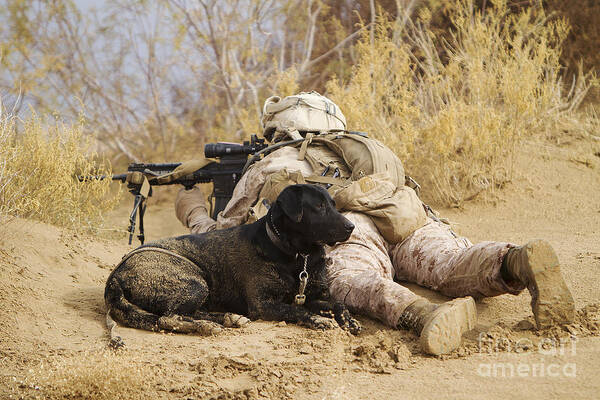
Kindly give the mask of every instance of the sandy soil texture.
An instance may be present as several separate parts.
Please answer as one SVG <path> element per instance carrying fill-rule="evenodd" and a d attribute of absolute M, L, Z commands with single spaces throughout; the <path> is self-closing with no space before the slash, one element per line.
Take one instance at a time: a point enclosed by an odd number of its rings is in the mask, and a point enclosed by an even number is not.
<path fill-rule="evenodd" d="M 555 247 L 578 310 L 576 322 L 568 326 L 535 331 L 527 291 L 517 296 L 505 295 L 478 301 L 479 320 L 476 329 L 468 333 L 461 348 L 448 356 L 432 357 L 421 354 L 415 334 L 391 329 L 360 315 L 364 330 L 357 338 L 340 330 L 318 332 L 283 323 L 255 321 L 244 329 L 227 329 L 216 338 L 146 332 L 120 327 L 116 328 L 129 347 L 117 353 L 108 351 L 103 297 L 104 283 L 111 269 L 129 249 L 124 238 L 100 239 L 17 218 L 0 229 L 0 398 L 21 398 L 268 399 L 316 399 L 477 398 L 488 399 L 512 397 L 532 399 L 565 398 L 599 398 L 600 392 L 600 142 L 576 141 L 558 146 L 530 143 L 524 145 L 516 161 L 517 177 L 500 191 L 494 204 L 476 200 L 459 209 L 439 210 L 454 223 L 456 230 L 476 242 L 484 240 L 508 240 L 519 244 L 535 238 L 545 238 Z M 186 233 L 179 224 L 169 203 L 150 205 L 146 222 L 149 239 Z M 128 210 L 125 206 L 110 217 L 125 227 Z M 444 297 L 424 289 L 408 285 L 436 302 L 444 301 Z"/>

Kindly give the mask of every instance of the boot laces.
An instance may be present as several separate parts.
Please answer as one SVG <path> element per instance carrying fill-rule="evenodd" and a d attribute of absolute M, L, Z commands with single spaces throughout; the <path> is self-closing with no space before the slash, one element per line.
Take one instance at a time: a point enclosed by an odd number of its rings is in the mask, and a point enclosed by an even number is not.
<path fill-rule="evenodd" d="M 414 313 L 409 310 L 405 310 L 400 316 L 398 324 L 398 326 L 407 329 L 411 328 L 416 327 L 417 323 L 418 323 L 419 317 L 416 313 Z"/>

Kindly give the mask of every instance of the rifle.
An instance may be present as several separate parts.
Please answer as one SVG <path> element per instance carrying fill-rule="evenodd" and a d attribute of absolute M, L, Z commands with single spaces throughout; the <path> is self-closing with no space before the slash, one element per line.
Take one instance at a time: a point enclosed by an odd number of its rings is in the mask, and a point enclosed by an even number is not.
<path fill-rule="evenodd" d="M 136 225 L 136 215 L 139 215 L 139 233 L 137 237 L 143 245 L 145 239 L 143 219 L 146 209 L 146 199 L 152 196 L 152 186 L 181 184 L 187 189 L 191 189 L 196 183 L 213 183 L 213 189 L 210 197 L 211 217 L 216 220 L 218 213 L 223 210 L 231 198 L 235 186 L 247 168 L 248 156 L 263 152 L 268 146 L 263 139 L 258 139 L 257 135 L 252 135 L 250 142 L 244 140 L 243 144 L 219 142 L 206 144 L 204 150 L 206 159 L 215 158 L 219 160 L 201 160 L 185 162 L 154 164 L 134 163 L 128 165 L 127 173 L 105 176 L 79 176 L 78 180 L 82 182 L 95 179 L 108 179 L 117 180 L 127 184 L 128 189 L 134 196 L 134 203 L 129 219 L 129 244 L 131 244 Z"/>

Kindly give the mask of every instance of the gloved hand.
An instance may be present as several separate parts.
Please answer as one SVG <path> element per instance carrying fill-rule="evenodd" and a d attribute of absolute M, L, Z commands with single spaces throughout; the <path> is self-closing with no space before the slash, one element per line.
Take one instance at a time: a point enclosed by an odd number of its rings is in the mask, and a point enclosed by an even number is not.
<path fill-rule="evenodd" d="M 202 191 L 199 187 L 195 186 L 193 188 L 188 190 L 183 187 L 178 193 L 175 202 L 175 211 L 178 219 L 185 227 L 190 228 L 190 217 L 199 213 L 204 213 L 208 218 L 208 212 L 206 202 Z"/>

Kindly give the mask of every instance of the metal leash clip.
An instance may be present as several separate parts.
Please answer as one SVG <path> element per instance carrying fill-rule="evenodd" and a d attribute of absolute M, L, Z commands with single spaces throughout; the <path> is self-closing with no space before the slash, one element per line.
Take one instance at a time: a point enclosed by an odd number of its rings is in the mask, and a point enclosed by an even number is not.
<path fill-rule="evenodd" d="M 300 272 L 299 277 L 300 282 L 299 289 L 299 293 L 295 297 L 295 305 L 304 305 L 306 298 L 304 294 L 307 284 L 308 278 L 307 267 L 307 263 L 308 255 L 301 254 L 304 259 L 304 264 L 303 271 Z"/>

